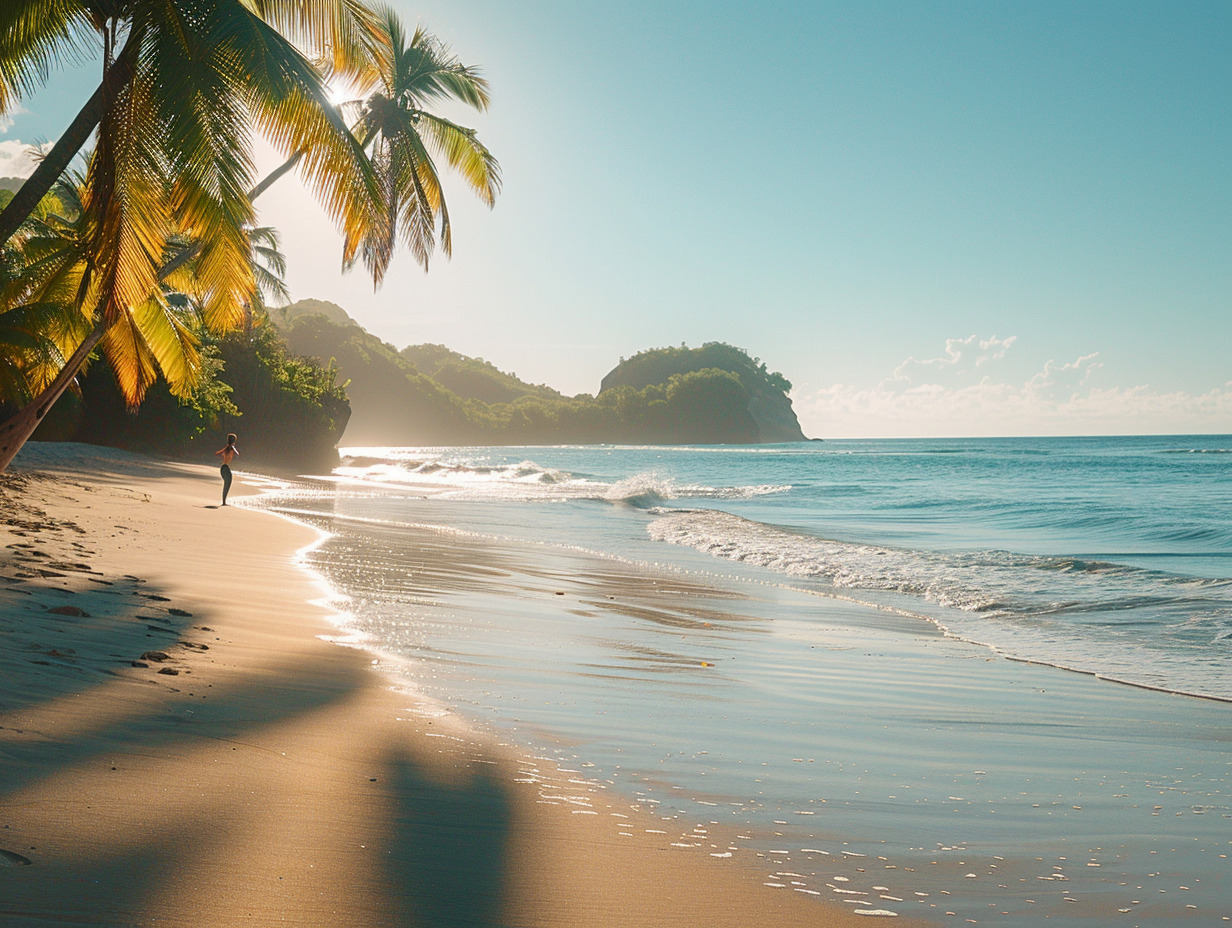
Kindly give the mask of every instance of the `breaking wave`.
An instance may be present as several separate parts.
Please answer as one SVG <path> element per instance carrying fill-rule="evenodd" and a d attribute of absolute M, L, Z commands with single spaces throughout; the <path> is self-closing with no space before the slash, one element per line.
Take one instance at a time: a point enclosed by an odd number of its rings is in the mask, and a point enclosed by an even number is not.
<path fill-rule="evenodd" d="M 928 616 L 957 637 L 993 647 L 1008 656 L 1074 669 L 1144 686 L 1220 698 L 1232 698 L 1232 683 L 1222 674 L 1222 663 L 1211 663 L 1211 647 L 1224 652 L 1232 643 L 1232 578 L 1189 577 L 1095 558 L 1019 554 L 1000 550 L 941 552 L 834 540 L 751 521 L 724 511 L 663 509 L 648 529 L 651 538 L 812 582 L 871 603 L 909 609 Z"/>
<path fill-rule="evenodd" d="M 356 450 L 344 456 L 332 475 L 339 481 L 385 487 L 404 487 L 451 499 L 526 500 L 598 500 L 647 510 L 673 500 L 738 500 L 788 492 L 791 485 L 766 484 L 718 487 L 681 482 L 655 472 L 642 473 L 612 482 L 543 466 L 529 459 L 517 462 L 491 463 L 447 455 L 415 454 L 411 450 L 391 449 L 382 454 Z"/>

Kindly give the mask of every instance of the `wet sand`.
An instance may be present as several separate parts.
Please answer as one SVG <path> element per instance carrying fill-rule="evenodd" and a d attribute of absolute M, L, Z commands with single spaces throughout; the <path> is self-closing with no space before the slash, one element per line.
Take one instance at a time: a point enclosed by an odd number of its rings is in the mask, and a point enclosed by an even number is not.
<path fill-rule="evenodd" d="M 35 444 L 23 451 L 0 484 L 0 920 L 7 926 L 159 924 L 177 926 L 290 923 L 300 926 L 867 925 L 870 918 L 808 896 L 765 886 L 765 870 L 712 856 L 714 841 L 681 842 L 626 797 L 599 788 L 582 774 L 504 747 L 404 691 L 394 690 L 366 652 L 325 641 L 333 631 L 312 575 L 295 566 L 294 552 L 319 540 L 311 529 L 265 513 L 216 506 L 221 484 L 214 468 L 162 463 L 105 449 Z M 239 472 L 233 494 L 251 492 L 260 482 Z"/>

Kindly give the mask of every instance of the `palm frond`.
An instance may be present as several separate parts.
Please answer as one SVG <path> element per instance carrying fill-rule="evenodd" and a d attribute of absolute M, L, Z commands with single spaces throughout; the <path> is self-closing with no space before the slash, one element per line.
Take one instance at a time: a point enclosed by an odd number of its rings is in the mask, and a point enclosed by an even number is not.
<path fill-rule="evenodd" d="M 66 60 L 82 60 L 97 43 L 97 37 L 93 34 L 89 13 L 89 4 L 75 0 L 5 0 L 0 6 L 0 114 L 11 112 L 18 100 L 32 92 L 45 82 L 53 66 Z"/>
<path fill-rule="evenodd" d="M 368 59 L 371 37 L 378 27 L 378 17 L 371 7 L 360 0 L 247 0 L 245 5 L 263 20 L 289 39 L 309 52 L 319 54 L 332 73 L 361 81 L 370 70 Z"/>
<path fill-rule="evenodd" d="M 161 149 L 147 143 L 160 129 L 152 98 L 157 80 L 143 61 L 124 85 L 114 89 L 114 97 L 100 124 L 99 142 L 90 161 L 82 201 L 87 221 L 89 276 L 97 289 L 96 312 L 102 318 L 113 322 L 148 298 L 158 287 L 157 272 L 170 222 L 171 205 L 167 196 L 166 165 Z"/>
<path fill-rule="evenodd" d="M 216 4 L 190 14 L 175 4 L 172 11 L 151 24 L 146 45 L 152 70 L 160 76 L 155 101 L 165 130 L 162 140 L 168 162 L 171 210 L 182 232 L 199 244 L 195 264 L 198 293 L 208 326 L 220 331 L 239 325 L 254 286 L 247 262 L 248 243 L 243 230 L 251 224 L 252 208 L 247 194 L 252 178 L 251 141 L 244 98 L 245 75 L 241 69 L 225 4 Z"/>
<path fill-rule="evenodd" d="M 479 141 L 475 130 L 460 126 L 440 116 L 425 112 L 419 114 L 418 126 L 421 132 L 450 166 L 459 172 L 475 194 L 490 207 L 494 205 L 501 186 L 500 165 L 489 150 Z"/>
<path fill-rule="evenodd" d="M 426 102 L 454 98 L 480 111 L 485 111 L 490 104 L 490 86 L 477 67 L 464 65 L 443 42 L 420 27 L 416 31 L 409 46 L 400 50 L 396 57 L 397 86 L 400 92 L 407 93 L 421 109 Z"/>
<path fill-rule="evenodd" d="M 286 257 L 280 249 L 280 240 L 276 229 L 269 227 L 260 227 L 249 230 L 249 236 L 252 252 L 252 268 L 256 285 L 256 296 L 263 307 L 268 301 L 280 306 L 289 302 L 289 292 L 285 282 L 287 267 Z"/>
<path fill-rule="evenodd" d="M 155 382 L 157 370 L 153 357 L 146 344 L 137 321 L 129 308 L 123 308 L 116 315 L 99 344 L 100 348 L 112 371 L 119 389 L 131 412 L 137 408 L 149 387 Z"/>
<path fill-rule="evenodd" d="M 426 270 L 436 237 L 435 229 L 438 218 L 441 222 L 440 243 L 447 256 L 451 251 L 451 235 L 447 211 L 443 210 L 444 198 L 435 166 L 418 133 L 403 133 L 390 140 L 391 158 L 391 174 L 394 182 L 405 193 L 403 210 L 399 220 L 400 231 L 420 264 Z"/>
<path fill-rule="evenodd" d="M 63 365 L 66 347 L 72 342 L 69 333 L 75 333 L 78 344 L 85 328 L 79 316 L 68 311 L 64 304 L 55 302 L 34 302 L 0 311 L 0 398 L 16 405 L 23 405 L 40 392 L 50 383 Z"/>
<path fill-rule="evenodd" d="M 191 310 L 178 309 L 173 303 L 159 295 L 152 298 L 134 311 L 133 316 L 150 355 L 175 396 L 188 396 L 200 382 L 203 371 L 199 340 L 193 330 Z"/>
<path fill-rule="evenodd" d="M 250 16 L 233 25 L 237 34 L 236 48 L 241 58 L 240 66 L 247 77 L 247 106 L 257 126 L 286 157 L 300 155 L 298 166 L 301 176 L 346 237 L 377 219 L 381 209 L 374 176 L 361 146 L 349 131 L 335 108 L 330 105 L 321 76 L 308 60 L 258 17 Z"/>

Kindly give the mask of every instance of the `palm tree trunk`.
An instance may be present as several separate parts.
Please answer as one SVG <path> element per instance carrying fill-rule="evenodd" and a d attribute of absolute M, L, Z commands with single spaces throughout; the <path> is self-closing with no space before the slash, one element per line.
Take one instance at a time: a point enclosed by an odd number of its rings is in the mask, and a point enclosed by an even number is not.
<path fill-rule="evenodd" d="M 103 89 L 100 85 L 50 151 L 40 162 L 35 170 L 17 191 L 14 197 L 0 214 L 0 243 L 6 243 L 30 215 L 43 197 L 63 174 L 68 165 L 89 139 L 100 121 L 103 107 Z"/>
<path fill-rule="evenodd" d="M 0 424 L 0 473 L 4 472 L 15 456 L 35 431 L 45 415 L 68 388 L 92 351 L 105 334 L 108 327 L 106 321 L 100 319 L 90 333 L 69 358 L 55 379 L 34 401 Z"/>
<path fill-rule="evenodd" d="M 108 96 L 131 77 L 135 67 L 133 43 L 126 43 L 115 60 L 105 67 L 102 81 L 54 146 L 0 214 L 0 245 L 6 244 L 60 177 L 97 128 Z"/>
<path fill-rule="evenodd" d="M 300 151 L 293 154 L 290 158 L 261 181 L 249 192 L 248 198 L 251 203 L 278 180 L 296 166 L 303 156 L 304 152 Z"/>
<path fill-rule="evenodd" d="M 305 154 L 304 149 L 294 153 L 290 158 L 264 178 L 249 191 L 248 198 L 250 203 L 254 202 L 259 196 L 291 170 L 296 167 Z M 366 149 L 371 142 L 375 135 L 375 131 L 370 129 L 365 138 L 358 140 L 360 149 Z M 358 124 L 349 130 L 353 133 Z"/>

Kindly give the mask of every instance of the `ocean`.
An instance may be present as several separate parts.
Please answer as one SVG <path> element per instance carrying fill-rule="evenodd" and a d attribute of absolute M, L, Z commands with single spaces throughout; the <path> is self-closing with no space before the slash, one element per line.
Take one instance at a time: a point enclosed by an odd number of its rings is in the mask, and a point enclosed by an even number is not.
<path fill-rule="evenodd" d="M 1232 436 L 831 441 L 748 447 L 349 448 L 335 472 L 289 485 L 257 503 L 330 532 L 305 560 L 332 585 L 342 639 L 363 644 L 408 690 L 620 794 L 716 857 L 757 855 L 769 889 L 817 894 L 875 916 L 951 917 L 997 925 L 1216 923 L 1232 919 L 1227 856 L 1232 845 Z"/>

